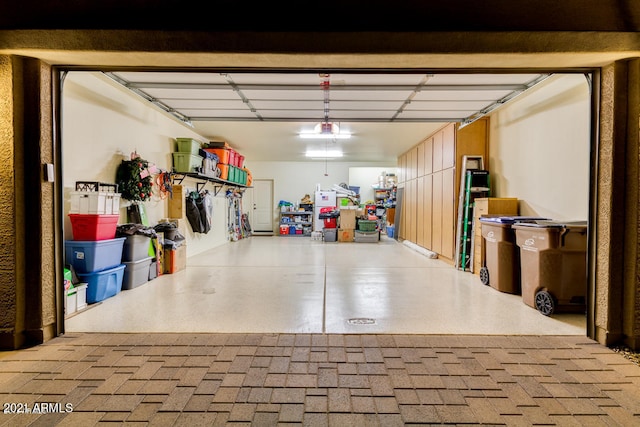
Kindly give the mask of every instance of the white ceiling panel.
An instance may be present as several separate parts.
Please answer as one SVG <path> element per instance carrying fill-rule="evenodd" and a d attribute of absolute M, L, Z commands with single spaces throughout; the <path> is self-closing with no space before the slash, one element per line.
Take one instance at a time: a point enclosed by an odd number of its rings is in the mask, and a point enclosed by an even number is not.
<path fill-rule="evenodd" d="M 491 102 L 483 101 L 453 100 L 422 101 L 414 99 L 404 107 L 404 111 L 420 110 L 427 111 L 448 110 L 452 111 L 456 110 L 477 111 L 481 110 L 486 107 Z"/>
<path fill-rule="evenodd" d="M 188 117 L 190 117 L 195 121 L 201 120 L 205 119 L 209 121 L 218 121 L 226 119 L 236 119 L 241 118 L 246 120 L 255 121 L 256 119 L 255 113 L 245 108 L 246 109 L 200 109 L 196 110 L 188 109 L 181 109 L 180 111 Z"/>
<path fill-rule="evenodd" d="M 259 110 L 266 109 L 275 110 L 273 109 L 286 110 L 295 110 L 299 109 L 304 110 L 315 110 L 323 112 L 324 104 L 322 100 L 259 100 L 253 99 L 250 104 Z"/>
<path fill-rule="evenodd" d="M 492 85 L 515 84 L 525 84 L 536 79 L 541 75 L 537 74 L 504 74 L 500 73 L 488 74 L 467 73 L 462 74 L 435 74 L 430 77 L 429 82 L 430 85 L 448 85 L 452 84 L 461 85 Z"/>
<path fill-rule="evenodd" d="M 238 72 L 224 73 L 193 70 L 193 72 L 133 71 L 105 73 L 119 83 L 195 128 L 205 138 L 224 138 L 233 146 L 242 147 L 246 159 L 305 161 L 300 156 L 309 142 L 302 142 L 297 135 L 302 130 L 311 129 L 326 118 L 353 133 L 352 139 L 338 141 L 350 154 L 345 161 L 391 162 L 400 154 L 419 142 L 436 129 L 451 121 L 467 123 L 514 97 L 546 78 L 546 74 L 516 73 L 333 73 L 326 76 L 315 72 Z"/>
<path fill-rule="evenodd" d="M 232 100 L 193 99 L 189 100 L 185 99 L 161 99 L 159 100 L 175 109 L 192 109 L 196 110 L 201 109 L 213 109 L 217 110 L 234 109 L 249 109 L 246 103 L 238 99 Z"/>
<path fill-rule="evenodd" d="M 395 111 L 402 107 L 403 103 L 402 101 L 383 101 L 377 100 L 374 102 L 364 100 L 352 101 L 338 101 L 330 100 L 330 112 L 333 113 L 344 110 L 361 111 L 363 116 L 366 116 L 368 111 L 379 111 L 379 110 L 396 112 Z"/>
<path fill-rule="evenodd" d="M 182 88 L 178 89 L 164 88 L 144 88 L 143 91 L 155 98 L 160 99 L 183 99 L 187 100 L 196 99 L 239 99 L 238 93 L 232 89 L 225 87 L 225 89 L 192 89 Z"/>
<path fill-rule="evenodd" d="M 446 121 L 460 121 L 475 114 L 477 110 L 405 110 L 399 115 L 399 119 L 420 119 L 418 120 L 436 119 Z"/>
<path fill-rule="evenodd" d="M 302 101 L 311 100 L 324 101 L 324 95 L 321 90 L 306 90 L 286 89 L 274 88 L 269 90 L 256 90 L 250 89 L 242 91 L 242 94 L 249 99 L 254 100 L 298 100 Z M 237 92 L 234 92 L 235 96 L 239 96 Z"/>
<path fill-rule="evenodd" d="M 273 110 L 265 109 L 260 111 L 261 116 L 266 120 L 276 120 L 289 119 L 295 121 L 301 120 L 299 119 L 321 121 L 323 117 L 322 114 L 322 110 L 314 109 L 290 109 L 286 110 L 282 109 L 275 109 Z"/>

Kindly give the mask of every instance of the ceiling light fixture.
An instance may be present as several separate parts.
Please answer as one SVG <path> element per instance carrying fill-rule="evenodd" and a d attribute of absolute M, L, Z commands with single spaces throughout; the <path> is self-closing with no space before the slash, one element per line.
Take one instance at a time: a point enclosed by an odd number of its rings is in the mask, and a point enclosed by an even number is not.
<path fill-rule="evenodd" d="M 299 133 L 299 137 L 303 139 L 347 139 L 351 138 L 351 133 L 347 132 L 341 132 L 339 127 L 340 126 L 334 123 L 324 121 L 326 122 L 319 123 L 315 126 L 313 132 L 303 132 Z"/>

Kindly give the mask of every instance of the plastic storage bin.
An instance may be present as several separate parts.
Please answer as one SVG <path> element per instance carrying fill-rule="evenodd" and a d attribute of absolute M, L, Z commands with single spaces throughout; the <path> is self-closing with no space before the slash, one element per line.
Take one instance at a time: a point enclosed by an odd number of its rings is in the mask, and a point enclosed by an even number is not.
<path fill-rule="evenodd" d="M 358 231 L 367 232 L 369 232 L 376 231 L 377 225 L 377 221 L 371 220 L 365 220 L 359 219 L 358 222 Z"/>
<path fill-rule="evenodd" d="M 336 242 L 337 240 L 337 228 L 331 227 L 333 228 L 326 228 L 326 226 L 323 230 L 324 241 L 327 242 Z"/>
<path fill-rule="evenodd" d="M 194 154 L 179 152 L 172 153 L 173 159 L 173 167 L 176 172 L 189 173 L 197 172 L 202 166 L 203 162 L 203 158 L 196 154 Z"/>
<path fill-rule="evenodd" d="M 106 240 L 115 238 L 117 225 L 119 219 L 119 215 L 81 214 L 69 214 L 72 227 L 73 240 L 82 241 Z"/>
<path fill-rule="evenodd" d="M 227 164 L 218 163 L 217 167 L 220 171 L 219 179 L 228 180 L 229 174 L 229 167 L 231 167 Z"/>
<path fill-rule="evenodd" d="M 199 151 L 201 147 L 201 143 L 191 138 L 176 138 L 177 146 L 177 151 L 180 152 L 190 154 L 198 154 Z"/>
<path fill-rule="evenodd" d="M 82 309 L 86 308 L 86 296 L 87 284 L 82 283 L 73 288 L 68 290 L 66 295 L 65 308 L 65 315 L 70 315 Z"/>
<path fill-rule="evenodd" d="M 73 191 L 70 195 L 70 208 L 69 213 L 76 214 L 119 214 L 121 193 L 106 192 L 78 191 Z"/>
<path fill-rule="evenodd" d="M 217 155 L 218 159 L 218 163 L 225 164 L 232 164 L 230 161 L 230 149 L 220 148 L 205 148 L 204 150 L 213 154 Z"/>
<path fill-rule="evenodd" d="M 149 257 L 149 252 L 151 237 L 139 234 L 134 234 L 136 235 L 127 236 L 123 245 L 122 258 L 122 262 L 128 262 L 137 261 Z"/>
<path fill-rule="evenodd" d="M 380 231 L 364 231 L 356 230 L 354 234 L 354 241 L 358 243 L 377 243 L 380 238 Z"/>
<path fill-rule="evenodd" d="M 112 268 L 91 273 L 77 273 L 79 279 L 83 282 L 87 284 L 86 300 L 88 304 L 99 302 L 116 295 L 121 291 L 123 280 L 125 265 L 122 264 Z"/>
<path fill-rule="evenodd" d="M 72 265 L 77 273 L 89 273 L 114 267 L 120 265 L 123 252 L 123 248 L 126 238 L 122 237 L 113 239 L 96 241 L 65 241 L 65 259 L 66 263 Z"/>
<path fill-rule="evenodd" d="M 386 228 L 387 236 L 393 238 L 394 236 L 395 226 L 393 225 L 388 225 L 390 226 L 386 226 Z"/>
<path fill-rule="evenodd" d="M 339 210 L 337 210 L 337 207 L 321 207 L 317 218 L 324 220 L 324 228 L 327 229 L 333 228 L 337 228 L 337 219 L 339 216 Z"/>
<path fill-rule="evenodd" d="M 149 273 L 150 265 L 152 261 L 152 256 L 135 261 L 129 262 L 124 262 L 125 267 L 122 286 L 122 290 L 129 290 L 149 282 Z"/>
<path fill-rule="evenodd" d="M 76 293 L 76 307 L 77 311 L 83 310 L 87 305 L 86 297 L 88 285 L 85 283 L 81 283 L 75 286 Z"/>
<path fill-rule="evenodd" d="M 586 310 L 587 274 L 586 264 L 587 232 L 587 222 L 564 223 L 549 221 L 536 221 L 513 224 L 516 236 L 516 243 L 520 250 L 522 299 L 525 304 L 534 308 L 544 315 L 550 315 L 560 310 L 582 312 Z"/>

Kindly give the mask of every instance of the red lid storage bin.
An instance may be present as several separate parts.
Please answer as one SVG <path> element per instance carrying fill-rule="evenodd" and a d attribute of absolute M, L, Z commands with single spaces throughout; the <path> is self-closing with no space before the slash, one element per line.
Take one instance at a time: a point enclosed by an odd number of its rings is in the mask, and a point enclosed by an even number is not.
<path fill-rule="evenodd" d="M 337 207 L 321 207 L 319 217 L 324 220 L 324 228 L 337 228 L 337 218 L 339 215 L 339 211 L 336 211 Z"/>
<path fill-rule="evenodd" d="M 73 240 L 84 241 L 91 241 L 113 239 L 115 238 L 117 225 L 119 219 L 119 215 L 88 214 L 69 214 L 72 226 Z"/>

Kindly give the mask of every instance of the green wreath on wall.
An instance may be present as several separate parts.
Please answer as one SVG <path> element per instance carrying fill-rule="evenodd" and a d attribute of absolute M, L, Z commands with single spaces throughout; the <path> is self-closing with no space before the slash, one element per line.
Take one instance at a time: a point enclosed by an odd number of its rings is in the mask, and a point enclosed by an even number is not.
<path fill-rule="evenodd" d="M 146 201 L 151 198 L 152 190 L 152 178 L 148 169 L 150 163 L 139 157 L 131 160 L 123 160 L 117 169 L 116 178 L 116 182 L 122 198 L 131 201 Z"/>

